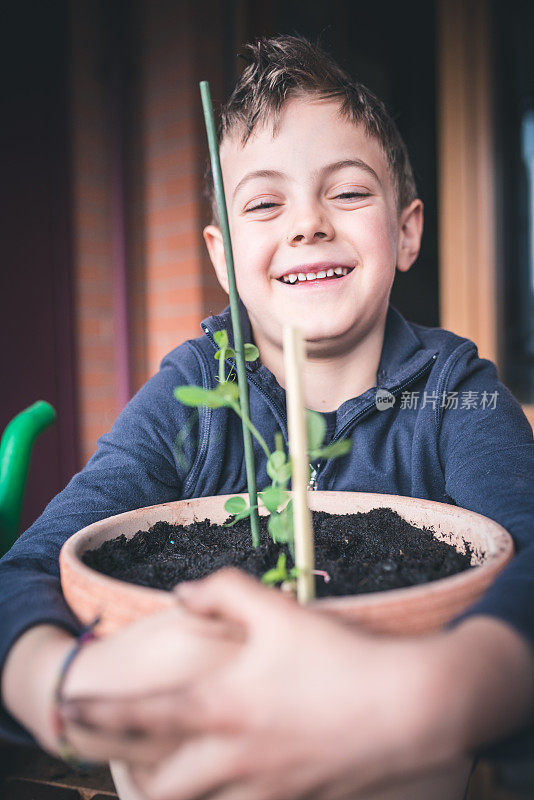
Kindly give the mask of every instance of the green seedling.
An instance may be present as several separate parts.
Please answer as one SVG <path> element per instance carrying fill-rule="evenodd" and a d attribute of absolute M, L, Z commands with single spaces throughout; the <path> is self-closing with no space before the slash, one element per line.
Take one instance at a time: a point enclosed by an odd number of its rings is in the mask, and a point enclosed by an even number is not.
<path fill-rule="evenodd" d="M 289 591 L 293 591 L 296 587 L 295 582 L 301 571 L 296 567 L 287 570 L 287 558 L 285 553 L 280 553 L 276 567 L 264 573 L 261 579 L 262 582 L 272 586 L 280 584 Z M 322 576 L 326 582 L 330 582 L 330 576 L 325 570 L 313 570 L 313 574 Z"/>
<path fill-rule="evenodd" d="M 290 584 L 297 579 L 299 572 L 297 568 L 293 567 L 288 572 L 287 565 L 287 558 L 285 553 L 280 553 L 278 559 L 277 563 L 275 568 L 271 569 L 264 573 L 261 579 L 262 582 L 268 585 L 274 586 L 280 584 L 286 583 Z"/>
<path fill-rule="evenodd" d="M 274 542 L 287 545 L 294 557 L 293 514 L 292 501 L 287 487 L 291 478 L 291 461 L 285 452 L 283 436 L 279 430 L 275 435 L 275 450 L 271 452 L 267 444 L 240 404 L 239 389 L 234 376 L 234 363 L 226 376 L 226 359 L 235 359 L 235 350 L 229 346 L 227 330 L 215 332 L 214 338 L 219 348 L 214 356 L 219 363 L 216 388 L 211 390 L 192 385 L 177 387 L 174 391 L 175 398 L 187 406 L 198 407 L 203 406 L 211 408 L 230 407 L 242 419 L 263 450 L 267 460 L 266 469 L 272 483 L 257 495 L 269 514 L 267 523 L 269 532 Z M 350 440 L 342 440 L 323 446 L 326 429 L 325 421 L 321 414 L 307 409 L 307 431 L 310 462 L 321 458 L 334 458 L 349 453 L 351 445 Z M 231 526 L 240 520 L 249 517 L 258 506 L 249 506 L 243 497 L 235 496 L 227 499 L 224 508 L 234 519 L 225 526 Z M 244 347 L 246 361 L 254 361 L 260 356 L 256 345 L 246 343 Z M 252 541 L 256 548 L 260 541 Z M 310 463 L 310 477 L 313 468 Z"/>

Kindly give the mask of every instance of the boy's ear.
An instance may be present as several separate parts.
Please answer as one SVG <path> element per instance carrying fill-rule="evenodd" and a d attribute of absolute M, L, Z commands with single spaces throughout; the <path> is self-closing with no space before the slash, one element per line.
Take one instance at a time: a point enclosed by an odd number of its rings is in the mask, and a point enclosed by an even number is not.
<path fill-rule="evenodd" d="M 423 229 L 423 204 L 421 200 L 417 198 L 404 208 L 399 219 L 399 231 L 397 251 L 397 269 L 402 272 L 406 272 L 412 265 L 418 256 L 421 244 L 421 240 Z"/>
<path fill-rule="evenodd" d="M 228 279 L 222 234 L 219 228 L 214 225 L 207 225 L 203 231 L 203 236 L 213 265 L 216 273 L 217 278 L 221 286 L 228 295 L 229 291 Z"/>

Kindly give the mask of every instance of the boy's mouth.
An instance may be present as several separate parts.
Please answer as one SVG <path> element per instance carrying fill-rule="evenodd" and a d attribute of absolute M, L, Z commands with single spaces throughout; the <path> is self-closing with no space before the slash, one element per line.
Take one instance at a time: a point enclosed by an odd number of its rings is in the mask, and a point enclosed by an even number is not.
<path fill-rule="evenodd" d="M 339 279 L 353 271 L 354 267 L 330 264 L 302 265 L 290 270 L 277 278 L 278 281 L 292 285 L 322 281 L 330 281 Z"/>

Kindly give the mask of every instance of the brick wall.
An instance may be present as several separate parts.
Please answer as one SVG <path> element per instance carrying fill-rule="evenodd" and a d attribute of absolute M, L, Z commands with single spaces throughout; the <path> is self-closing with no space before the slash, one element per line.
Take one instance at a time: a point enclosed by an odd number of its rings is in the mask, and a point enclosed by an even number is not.
<path fill-rule="evenodd" d="M 145 305 L 144 323 L 145 365 L 137 363 L 136 380 L 138 385 L 156 370 L 162 355 L 185 339 L 199 335 L 199 321 L 211 310 L 218 310 L 226 304 L 226 295 L 218 288 L 200 231 L 208 220 L 208 211 L 202 197 L 204 164 L 207 150 L 198 84 L 200 79 L 209 78 L 214 98 L 220 97 L 222 67 L 217 54 L 221 53 L 222 3 L 212 2 L 200 5 L 192 2 L 176 3 L 169 0 L 154 3 L 144 0 L 138 20 L 138 30 L 142 31 L 140 60 L 142 76 L 139 97 L 141 111 L 144 191 L 138 213 L 143 219 L 144 249 L 138 247 L 145 269 L 142 293 Z"/>
<path fill-rule="evenodd" d="M 163 355 L 187 338 L 199 336 L 201 318 L 226 306 L 226 296 L 217 283 L 200 234 L 210 214 L 202 195 L 204 167 L 207 151 L 198 84 L 200 79 L 209 79 L 215 102 L 220 99 L 223 79 L 221 34 L 224 6 L 214 0 L 204 3 L 141 0 L 129 10 L 127 53 L 127 102 L 125 146 L 125 191 L 131 382 L 134 391 L 156 370 Z M 111 185 L 113 149 L 110 139 L 108 58 L 102 5 L 80 0 L 72 10 L 72 106 L 74 165 L 73 199 L 75 214 L 78 368 L 82 462 L 93 453 L 97 437 L 108 429 L 120 409 L 116 376 L 118 369 L 114 327 L 112 226 Z"/>
<path fill-rule="evenodd" d="M 102 32 L 96 3 L 80 2 L 73 5 L 71 25 L 71 100 L 73 177 L 72 198 L 74 237 L 74 256 L 75 318 L 79 414 L 80 458 L 83 464 L 94 450 L 97 437 L 109 429 L 116 415 L 116 390 L 113 336 L 112 274 L 110 228 L 109 157 L 107 137 L 105 87 L 102 74 Z"/>

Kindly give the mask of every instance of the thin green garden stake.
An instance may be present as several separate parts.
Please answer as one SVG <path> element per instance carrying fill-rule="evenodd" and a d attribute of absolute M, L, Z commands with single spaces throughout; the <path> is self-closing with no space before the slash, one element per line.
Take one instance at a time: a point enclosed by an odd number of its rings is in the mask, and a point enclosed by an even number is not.
<path fill-rule="evenodd" d="M 242 424 L 249 500 L 251 510 L 250 514 L 251 534 L 254 547 L 258 547 L 260 541 L 256 478 L 251 435 L 244 418 L 250 419 L 249 402 L 244 350 L 239 311 L 239 298 L 236 284 L 232 249 L 217 137 L 210 90 L 208 81 L 201 81 L 200 88 L 207 133 L 210 157 L 220 225 L 223 238 L 225 257 L 228 275 L 230 304 L 240 401 L 243 412 Z"/>

